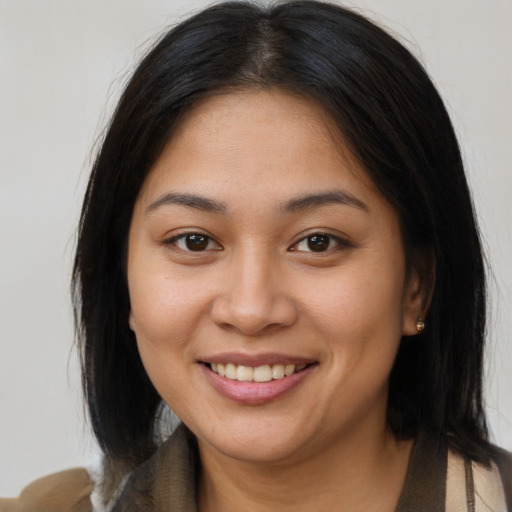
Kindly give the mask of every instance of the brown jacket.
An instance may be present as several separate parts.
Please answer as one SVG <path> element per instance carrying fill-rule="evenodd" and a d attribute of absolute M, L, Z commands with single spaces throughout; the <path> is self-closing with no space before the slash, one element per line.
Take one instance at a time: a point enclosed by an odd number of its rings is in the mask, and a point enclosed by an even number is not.
<path fill-rule="evenodd" d="M 494 460 L 491 468 L 470 462 L 448 449 L 446 444 L 440 446 L 426 435 L 420 435 L 414 446 L 404 488 L 395 512 L 512 512 L 512 458 L 505 451 Z M 182 424 L 151 458 L 133 471 L 114 503 L 108 510 L 115 512 L 197 512 L 196 497 L 197 470 L 199 462 L 195 438 Z M 0 501 L 0 512 L 89 512 L 93 511 L 90 499 L 93 485 L 85 470 L 77 469 L 45 477 L 25 488 L 18 499 Z"/>
<path fill-rule="evenodd" d="M 75 468 L 46 476 L 35 481 L 23 489 L 18 498 L 0 498 L 0 512 L 91 512 L 92 508 L 90 497 L 94 487 L 94 483 L 90 478 L 88 472 L 83 468 Z"/>

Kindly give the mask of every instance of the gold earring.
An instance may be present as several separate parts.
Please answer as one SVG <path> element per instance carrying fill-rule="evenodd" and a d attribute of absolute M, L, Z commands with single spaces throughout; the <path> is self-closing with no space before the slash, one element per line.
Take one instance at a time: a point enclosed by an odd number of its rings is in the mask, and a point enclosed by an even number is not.
<path fill-rule="evenodd" d="M 416 324 L 416 329 L 418 333 L 420 333 L 424 330 L 425 326 L 425 323 L 423 318 L 421 317 L 423 316 L 418 316 Z"/>

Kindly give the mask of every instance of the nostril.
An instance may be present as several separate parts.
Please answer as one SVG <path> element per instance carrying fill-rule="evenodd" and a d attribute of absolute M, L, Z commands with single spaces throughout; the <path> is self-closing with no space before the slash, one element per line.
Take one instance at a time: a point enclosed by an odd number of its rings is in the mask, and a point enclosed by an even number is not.
<path fill-rule="evenodd" d="M 212 306 L 211 315 L 215 323 L 224 330 L 235 330 L 247 336 L 259 335 L 263 332 L 267 333 L 293 324 L 297 318 L 297 309 L 294 302 L 285 297 L 275 296 L 262 292 L 262 296 L 258 297 L 254 294 L 235 297 L 219 296 Z"/>

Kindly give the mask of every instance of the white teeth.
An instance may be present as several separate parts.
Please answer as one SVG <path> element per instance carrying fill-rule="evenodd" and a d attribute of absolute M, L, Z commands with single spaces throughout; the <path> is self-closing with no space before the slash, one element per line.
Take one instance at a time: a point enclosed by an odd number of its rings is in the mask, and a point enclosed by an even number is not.
<path fill-rule="evenodd" d="M 239 365 L 236 370 L 236 379 L 239 381 L 252 381 L 253 379 L 253 369 L 250 367 Z"/>
<path fill-rule="evenodd" d="M 267 382 L 272 380 L 272 368 L 268 365 L 258 367 L 254 368 L 253 376 L 253 380 L 257 382 Z"/>
<path fill-rule="evenodd" d="M 268 382 L 274 379 L 275 380 L 290 376 L 297 372 L 301 371 L 308 365 L 304 364 L 297 365 L 291 364 L 285 365 L 279 364 L 271 365 L 266 365 L 255 367 L 241 365 L 237 365 L 230 363 L 225 364 L 219 363 L 211 363 L 210 367 L 213 372 L 218 374 L 231 380 L 236 380 L 246 382 L 254 381 L 255 382 Z"/>
<path fill-rule="evenodd" d="M 273 365 L 272 368 L 272 378 L 275 379 L 279 379 L 283 378 L 285 374 L 285 370 L 284 365 Z"/>
<path fill-rule="evenodd" d="M 236 367 L 234 364 L 228 363 L 225 368 L 225 377 L 232 380 L 236 380 L 236 376 L 237 370 L 236 372 Z"/>
<path fill-rule="evenodd" d="M 284 370 L 285 376 L 291 376 L 295 371 L 295 365 L 286 365 L 285 368 L 285 372 Z"/>

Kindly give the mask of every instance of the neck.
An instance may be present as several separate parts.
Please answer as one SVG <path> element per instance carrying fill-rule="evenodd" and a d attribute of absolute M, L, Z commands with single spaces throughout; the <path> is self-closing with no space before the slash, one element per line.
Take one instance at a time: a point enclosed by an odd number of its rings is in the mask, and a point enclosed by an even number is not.
<path fill-rule="evenodd" d="M 301 454 L 287 461 L 251 462 L 236 460 L 221 453 L 199 441 L 202 470 L 199 485 L 199 511 L 204 512 L 229 512 L 241 510 L 256 512 L 275 510 L 295 512 L 317 510 L 394 512 L 405 481 L 412 442 L 397 442 L 389 430 L 385 429 L 370 436 L 366 429 L 358 429 L 349 435 L 345 432 L 341 439 L 336 439 L 323 451 L 312 450 L 307 454 Z"/>

